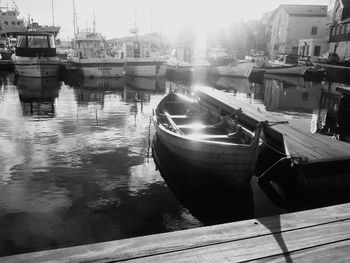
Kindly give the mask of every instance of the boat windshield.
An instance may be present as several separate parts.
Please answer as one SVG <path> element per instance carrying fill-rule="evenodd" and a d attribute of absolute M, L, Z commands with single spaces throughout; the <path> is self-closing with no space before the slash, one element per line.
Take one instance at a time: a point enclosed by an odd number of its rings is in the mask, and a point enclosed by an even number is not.
<path fill-rule="evenodd" d="M 43 35 L 39 36 L 34 36 L 28 35 L 30 36 L 18 36 L 17 41 L 17 46 L 19 47 L 38 48 L 55 48 L 55 44 L 54 39 L 52 36 L 47 36 Z"/>
<path fill-rule="evenodd" d="M 50 47 L 48 45 L 47 37 L 45 36 L 28 36 L 28 47 L 31 48 L 46 48 Z"/>
<path fill-rule="evenodd" d="M 104 47 L 103 42 L 99 41 L 78 41 L 77 44 L 78 48 L 102 48 Z"/>

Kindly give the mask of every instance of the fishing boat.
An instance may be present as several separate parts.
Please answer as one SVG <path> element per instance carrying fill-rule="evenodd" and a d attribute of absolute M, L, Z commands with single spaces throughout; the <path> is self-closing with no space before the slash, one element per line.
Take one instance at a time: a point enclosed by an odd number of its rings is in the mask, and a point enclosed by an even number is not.
<path fill-rule="evenodd" d="M 60 71 L 61 63 L 57 56 L 55 44 L 54 35 L 47 33 L 38 32 L 34 31 L 24 31 L 26 32 L 17 33 L 17 42 L 15 52 L 11 58 L 13 64 L 15 68 L 15 73 L 20 76 L 33 77 L 49 77 L 58 76 Z"/>
<path fill-rule="evenodd" d="M 48 33 L 52 34 L 56 37 L 60 30 L 60 26 L 50 25 L 42 25 L 37 22 L 34 22 L 33 19 L 29 15 L 27 20 L 20 17 L 20 13 L 15 1 L 12 1 L 12 6 L 7 5 L 2 7 L 2 3 L 0 0 L 0 8 L 2 19 L 1 23 L 0 32 L 1 37 L 12 38 L 16 38 L 17 34 L 26 31 L 34 31 Z"/>
<path fill-rule="evenodd" d="M 221 48 L 214 48 L 209 50 L 208 55 L 208 60 L 210 65 L 209 74 L 221 76 L 240 77 L 244 78 L 248 78 L 251 74 L 253 67 L 253 63 L 248 61 L 240 61 L 236 59 L 233 55 L 229 55 L 225 49 Z"/>
<path fill-rule="evenodd" d="M 189 80 L 193 79 L 198 80 L 206 78 L 209 70 L 209 64 L 204 56 L 205 51 L 199 48 L 195 48 L 191 46 L 178 46 L 172 51 L 172 55 L 166 62 L 166 73 L 170 78 L 179 79 L 185 79 Z"/>
<path fill-rule="evenodd" d="M 190 62 L 186 61 L 177 60 L 176 58 L 172 57 L 167 60 L 165 65 L 166 71 L 166 76 L 172 78 L 191 79 L 194 71 L 192 64 Z"/>
<path fill-rule="evenodd" d="M 198 101 L 194 101 L 183 95 L 171 92 L 159 102 L 154 112 L 153 120 L 157 137 L 168 149 L 188 164 L 205 169 L 214 175 L 226 182 L 238 186 L 247 186 L 249 183 L 254 171 L 257 158 L 260 141 L 259 137 L 263 125 L 258 125 L 257 129 L 253 132 L 240 125 L 236 119 L 228 115 L 222 116 L 218 113 L 207 109 Z"/>
<path fill-rule="evenodd" d="M 93 21 L 93 28 L 92 33 L 89 29 L 82 33 L 78 31 L 75 3 L 75 1 L 73 0 L 73 14 L 74 36 L 74 52 L 66 57 L 68 62 L 66 68 L 69 70 L 74 69 L 78 69 L 85 78 L 104 77 L 108 77 L 115 78 L 124 76 L 124 61 L 123 57 L 114 57 L 107 55 L 104 37 L 96 31 L 96 25 L 95 14 Z"/>
<path fill-rule="evenodd" d="M 130 31 L 133 36 L 125 40 L 124 43 L 126 58 L 125 65 L 125 76 L 152 77 L 161 77 L 165 75 L 165 58 L 160 55 L 159 50 L 159 44 L 158 44 L 160 36 L 154 33 L 149 34 L 142 37 L 137 36 L 138 30 L 135 22 L 135 25 Z"/>
<path fill-rule="evenodd" d="M 247 78 L 249 77 L 252 71 L 253 67 L 253 63 L 249 62 L 245 62 L 235 61 L 237 62 L 232 62 L 228 64 L 224 65 L 220 65 L 211 67 L 210 72 L 210 74 L 222 76 L 238 77 Z"/>
<path fill-rule="evenodd" d="M 75 34 L 74 45 L 74 53 L 67 57 L 68 65 L 69 68 L 76 68 L 82 72 L 83 76 L 87 78 L 102 77 L 123 77 L 124 71 L 124 59 L 108 56 L 105 50 L 104 39 L 102 35 L 94 30 L 91 32 L 83 32 Z"/>

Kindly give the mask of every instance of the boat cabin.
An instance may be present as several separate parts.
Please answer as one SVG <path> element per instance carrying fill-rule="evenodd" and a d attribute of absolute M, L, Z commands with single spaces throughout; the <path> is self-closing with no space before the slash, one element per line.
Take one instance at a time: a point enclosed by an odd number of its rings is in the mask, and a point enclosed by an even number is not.
<path fill-rule="evenodd" d="M 91 58 L 100 57 L 103 55 L 103 51 L 105 46 L 104 41 L 104 39 L 100 33 L 90 32 L 86 32 L 84 33 L 80 33 L 76 36 L 75 41 L 75 50 L 77 54 L 80 58 Z"/>
<path fill-rule="evenodd" d="M 29 32 L 18 33 L 17 38 L 16 50 L 15 51 L 16 56 L 31 57 L 35 57 L 39 56 L 46 57 L 56 57 L 56 49 L 54 37 L 52 34 L 46 33 L 42 33 L 33 31 L 33 32 L 27 31 Z"/>

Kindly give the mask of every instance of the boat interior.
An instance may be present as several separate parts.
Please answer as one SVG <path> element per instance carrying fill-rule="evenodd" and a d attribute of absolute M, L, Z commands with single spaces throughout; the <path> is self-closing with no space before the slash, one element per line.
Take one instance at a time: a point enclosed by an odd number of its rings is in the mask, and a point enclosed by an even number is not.
<path fill-rule="evenodd" d="M 240 144 L 252 144 L 254 133 L 243 127 L 238 123 L 234 117 L 228 116 L 221 116 L 218 114 L 214 114 L 203 108 L 195 102 L 191 102 L 183 99 L 177 96 L 168 96 L 169 98 L 161 103 L 157 113 L 158 120 L 165 128 L 174 132 L 192 139 Z"/>

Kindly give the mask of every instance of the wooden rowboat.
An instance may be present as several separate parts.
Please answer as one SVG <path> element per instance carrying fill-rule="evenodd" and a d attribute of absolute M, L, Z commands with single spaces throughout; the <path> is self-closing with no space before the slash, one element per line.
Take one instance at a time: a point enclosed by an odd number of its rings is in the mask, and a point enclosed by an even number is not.
<path fill-rule="evenodd" d="M 206 170 L 214 175 L 219 175 L 218 177 L 226 182 L 232 183 L 237 186 L 247 186 L 254 172 L 258 153 L 259 141 L 262 124 L 258 125 L 257 129 L 253 132 L 239 125 L 238 118 L 228 116 L 222 116 L 218 113 L 213 112 L 208 110 L 198 103 L 182 95 L 174 93 L 168 93 L 159 103 L 154 112 L 154 116 L 153 120 L 157 137 L 168 149 L 189 164 Z"/>

